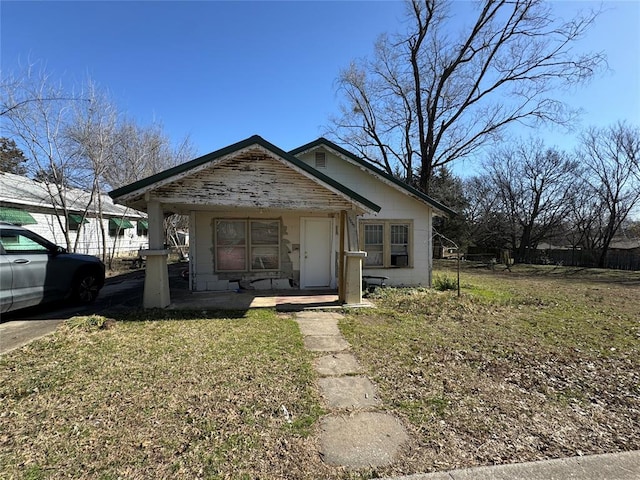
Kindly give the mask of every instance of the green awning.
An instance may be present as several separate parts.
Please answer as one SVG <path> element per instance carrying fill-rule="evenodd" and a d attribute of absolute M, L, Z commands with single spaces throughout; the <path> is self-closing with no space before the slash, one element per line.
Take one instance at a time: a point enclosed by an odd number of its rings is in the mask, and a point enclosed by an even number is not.
<path fill-rule="evenodd" d="M 132 224 L 129 220 L 125 219 L 116 218 L 112 218 L 109 220 L 110 228 L 115 229 L 124 229 L 133 228 Z"/>
<path fill-rule="evenodd" d="M 74 222 L 78 224 L 83 223 L 89 223 L 89 220 L 85 218 L 83 219 L 82 215 L 76 214 L 69 214 L 69 219 Z"/>
<path fill-rule="evenodd" d="M 37 224 L 37 221 L 27 212 L 23 210 L 6 207 L 0 207 L 0 221 L 5 221 L 17 225 L 32 225 Z"/>
<path fill-rule="evenodd" d="M 138 223 L 139 228 L 143 229 L 148 230 L 148 221 L 144 220 L 139 220 Z"/>

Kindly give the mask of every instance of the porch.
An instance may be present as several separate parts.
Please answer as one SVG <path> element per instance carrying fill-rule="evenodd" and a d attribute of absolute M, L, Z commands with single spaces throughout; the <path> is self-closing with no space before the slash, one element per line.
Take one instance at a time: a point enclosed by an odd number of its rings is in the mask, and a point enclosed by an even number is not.
<path fill-rule="evenodd" d="M 189 282 L 185 279 L 183 274 L 188 268 L 187 263 L 169 264 L 169 282 L 171 303 L 167 308 L 173 310 L 229 310 L 240 311 L 255 308 L 274 308 L 278 311 L 287 312 L 317 309 L 321 310 L 334 309 L 341 309 L 345 307 L 374 307 L 373 303 L 364 297 L 359 304 L 353 305 L 345 304 L 340 298 L 336 289 L 308 290 L 289 289 L 285 290 L 246 290 L 213 292 L 209 291 L 193 291 L 189 289 Z"/>

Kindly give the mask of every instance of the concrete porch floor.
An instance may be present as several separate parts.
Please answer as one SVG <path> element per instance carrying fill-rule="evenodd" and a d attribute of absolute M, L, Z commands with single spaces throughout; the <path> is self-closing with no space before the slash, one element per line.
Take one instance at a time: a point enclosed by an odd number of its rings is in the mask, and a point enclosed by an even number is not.
<path fill-rule="evenodd" d="M 300 311 L 314 309 L 341 309 L 346 306 L 339 302 L 337 290 L 301 290 L 297 289 L 277 290 L 246 290 L 222 292 L 193 292 L 189 290 L 188 283 L 182 274 L 189 266 L 185 263 L 169 264 L 169 280 L 171 304 L 166 308 L 174 310 L 246 310 L 252 308 L 274 308 L 280 311 Z M 374 305 L 367 299 L 363 299 L 363 303 L 356 307 L 370 307 Z"/>
<path fill-rule="evenodd" d="M 184 309 L 207 310 L 246 310 L 252 308 L 275 308 L 279 311 L 300 311 L 310 309 L 340 309 L 344 306 L 339 303 L 337 291 L 315 291 L 297 290 L 275 291 L 249 291 L 243 290 L 239 292 L 194 292 L 171 289 L 171 304 L 168 309 L 180 310 Z"/>

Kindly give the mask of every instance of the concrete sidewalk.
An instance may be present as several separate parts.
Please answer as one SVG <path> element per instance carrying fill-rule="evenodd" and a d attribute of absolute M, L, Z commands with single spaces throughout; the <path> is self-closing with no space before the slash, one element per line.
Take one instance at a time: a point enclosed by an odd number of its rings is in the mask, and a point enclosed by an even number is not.
<path fill-rule="evenodd" d="M 633 451 L 613 454 L 606 454 L 533 462 L 493 466 L 488 466 L 432 473 L 389 478 L 380 480 L 640 480 L 640 451 Z"/>

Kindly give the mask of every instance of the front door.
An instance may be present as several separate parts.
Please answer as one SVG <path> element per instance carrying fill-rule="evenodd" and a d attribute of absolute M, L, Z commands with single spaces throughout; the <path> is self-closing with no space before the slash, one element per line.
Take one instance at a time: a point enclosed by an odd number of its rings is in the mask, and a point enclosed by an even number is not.
<path fill-rule="evenodd" d="M 333 222 L 331 218 L 320 218 L 308 217 L 301 219 L 301 240 L 300 253 L 301 257 L 300 278 L 300 288 L 335 288 L 335 257 L 333 245 Z"/>

